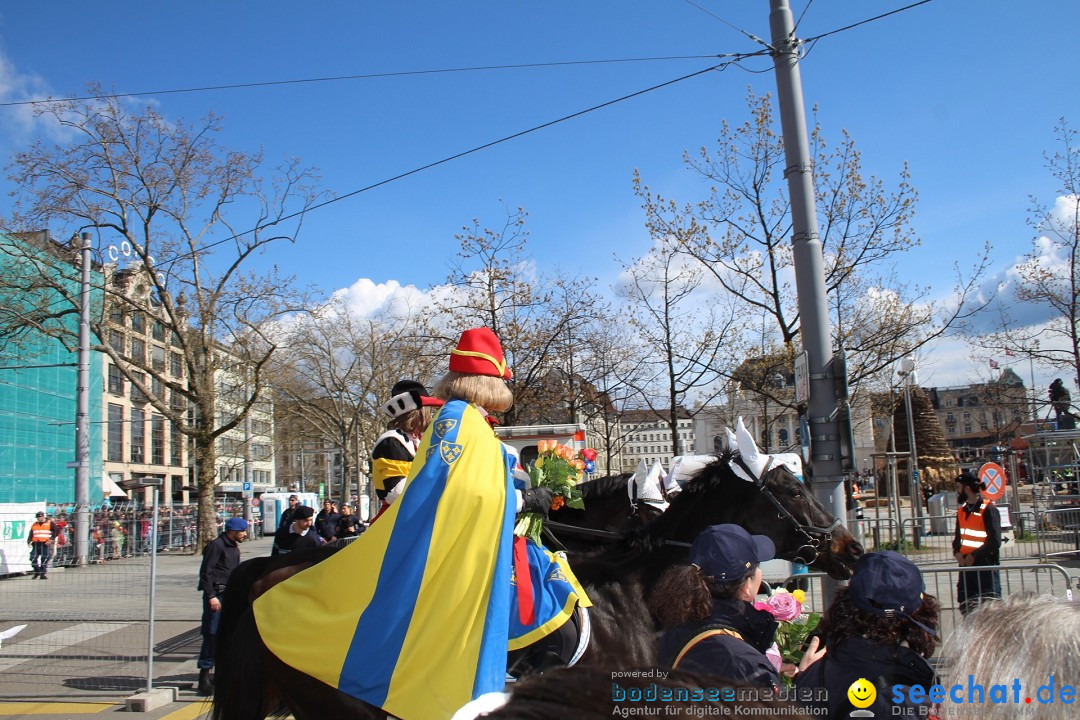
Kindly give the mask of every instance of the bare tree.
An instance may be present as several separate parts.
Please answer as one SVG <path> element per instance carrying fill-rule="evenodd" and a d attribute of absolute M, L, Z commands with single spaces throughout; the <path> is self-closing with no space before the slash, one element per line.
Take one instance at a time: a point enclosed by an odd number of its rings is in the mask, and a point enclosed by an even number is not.
<path fill-rule="evenodd" d="M 297 435 L 318 438 L 342 450 L 343 462 L 339 495 L 344 501 L 348 486 L 367 464 L 366 455 L 386 426 L 382 408 L 394 383 L 405 378 L 431 382 L 437 372 L 435 356 L 426 350 L 417 315 L 406 310 L 356 317 L 341 297 L 335 297 L 309 314 L 295 319 L 281 340 L 284 351 L 276 357 L 273 369 L 273 386 L 276 397 L 288 407 L 284 420 L 300 424 Z"/>
<path fill-rule="evenodd" d="M 846 132 L 839 146 L 830 148 L 819 125 L 813 132 L 812 157 L 819 222 L 835 347 L 847 350 L 849 382 L 880 378 L 898 359 L 948 332 L 975 310 L 969 303 L 986 264 L 986 253 L 959 278 L 949 303 L 930 300 L 929 289 L 898 280 L 892 269 L 892 260 L 920 244 L 910 224 L 917 196 L 905 167 L 892 189 L 878 178 L 864 176 L 859 152 Z M 745 307 L 771 318 L 773 338 L 781 345 L 796 345 L 800 327 L 792 258 L 790 204 L 784 179 L 783 140 L 776 127 L 769 95 L 759 96 L 750 91 L 747 99 L 751 118 L 738 127 L 723 123 L 715 153 L 703 147 L 696 156 L 686 155 L 686 165 L 711 185 L 707 199 L 682 205 L 652 192 L 637 176 L 634 181 L 653 234 L 683 237 L 679 249 L 700 262 L 702 269 Z"/>
<path fill-rule="evenodd" d="M 479 325 L 490 327 L 499 337 L 513 374 L 510 386 L 514 394 L 514 405 L 501 419 L 511 425 L 532 422 L 531 418 L 545 416 L 559 406 L 563 413 L 574 401 L 564 393 L 572 392 L 572 382 L 552 383 L 551 372 L 557 368 L 564 374 L 570 366 L 564 353 L 577 344 L 578 330 L 601 304 L 589 291 L 590 283 L 579 279 L 553 279 L 535 270 L 527 251 L 528 232 L 525 227 L 527 215 L 521 208 L 508 210 L 502 226 L 495 229 L 483 227 L 478 219 L 456 236 L 460 244 L 448 281 L 453 291 L 436 300 L 446 345 L 452 345 L 461 330 Z"/>
<path fill-rule="evenodd" d="M 1051 205 L 1031 196 L 1029 223 L 1036 231 L 1031 248 L 1017 268 L 1015 300 L 1039 308 L 1047 319 L 1038 323 L 1017 323 L 1007 308 L 1001 311 L 1001 330 L 978 339 L 984 347 L 1027 355 L 1041 364 L 1070 373 L 1075 386 L 1080 388 L 1080 247 L 1080 148 L 1077 144 L 1077 133 L 1062 117 L 1054 131 L 1060 146 L 1057 152 L 1046 155 L 1046 167 L 1059 185 L 1055 202 Z"/>
<path fill-rule="evenodd" d="M 61 238 L 87 229 L 95 232 L 101 245 L 115 244 L 130 252 L 132 259 L 125 269 L 106 262 L 95 275 L 95 291 L 104 299 L 91 322 L 95 346 L 193 446 L 199 494 L 198 548 L 215 536 L 214 499 L 217 439 L 237 426 L 263 394 L 265 370 L 277 346 L 267 330 L 276 319 L 302 305 L 303 299 L 276 267 L 252 269 L 253 260 L 278 240 L 296 240 L 304 210 L 317 200 L 312 173 L 293 160 L 281 168 L 267 169 L 261 156 L 225 149 L 214 140 L 222 121 L 213 114 L 196 125 L 167 119 L 151 107 L 133 109 L 117 98 L 51 103 L 37 110 L 52 119 L 70 140 L 54 146 L 39 141 L 14 155 L 7 169 L 16 186 L 14 212 L 3 224 L 10 232 L 50 228 Z M 72 255 L 54 247 L 44 251 L 9 241 L 3 248 L 33 266 L 55 300 L 7 317 L 0 334 L 15 338 L 23 329 L 59 333 L 56 318 L 78 313 L 78 291 L 69 281 Z M 150 357 L 138 358 L 109 342 L 108 327 L 137 316 L 151 319 L 181 358 L 182 373 L 174 374 Z M 217 384 L 222 374 L 243 379 L 227 410 L 219 406 Z M 6 301 L 24 292 L 20 278 L 3 278 L 0 287 Z"/>
<path fill-rule="evenodd" d="M 658 236 L 653 228 L 654 247 L 646 257 L 624 267 L 624 280 L 617 292 L 627 300 L 630 324 L 639 338 L 643 376 L 635 387 L 639 399 L 647 408 L 668 421 L 672 437 L 672 455 L 681 455 L 683 450 L 677 424 L 682 410 L 687 409 L 688 396 L 695 392 L 715 396 L 718 391 L 717 385 L 730 363 L 731 351 L 739 345 L 727 342 L 733 337 L 734 314 L 723 315 L 722 305 L 702 292 L 703 270 L 682 256 L 678 250 L 699 227 L 692 223 L 685 227 L 667 227 L 671 234 Z"/>

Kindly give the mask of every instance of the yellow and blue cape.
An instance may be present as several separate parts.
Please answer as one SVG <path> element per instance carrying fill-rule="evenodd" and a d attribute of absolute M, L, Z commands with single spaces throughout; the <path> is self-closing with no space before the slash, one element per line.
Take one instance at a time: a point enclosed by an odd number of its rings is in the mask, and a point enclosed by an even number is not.
<path fill-rule="evenodd" d="M 508 649 L 512 651 L 531 645 L 560 627 L 571 618 L 576 605 L 591 607 L 591 602 L 573 572 L 563 552 L 554 553 L 527 540 L 526 545 L 533 597 L 534 616 L 532 623 L 524 624 L 519 619 L 517 592 L 510 592 L 509 637 Z M 510 582 L 516 586 L 516 576 Z"/>
<path fill-rule="evenodd" d="M 405 720 L 436 720 L 450 717 L 459 707 L 482 694 L 504 689 L 508 641 L 512 529 L 515 512 L 510 471 L 514 463 L 477 409 L 457 399 L 446 404 L 424 434 L 414 462 L 403 494 L 361 537 L 338 553 L 274 586 L 255 601 L 254 611 L 259 632 L 268 649 L 290 666 Z"/>

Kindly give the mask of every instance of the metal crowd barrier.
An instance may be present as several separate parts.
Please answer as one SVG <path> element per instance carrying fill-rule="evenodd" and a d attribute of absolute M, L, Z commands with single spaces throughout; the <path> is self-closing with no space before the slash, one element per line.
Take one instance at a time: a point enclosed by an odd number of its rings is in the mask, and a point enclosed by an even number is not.
<path fill-rule="evenodd" d="M 1080 507 L 1070 507 L 1047 510 L 1041 513 L 1037 531 L 1044 556 L 1048 557 L 1072 555 L 1080 555 Z"/>
<path fill-rule="evenodd" d="M 955 562 L 952 545 L 957 519 L 955 514 L 940 516 L 924 516 L 920 518 L 905 518 L 901 524 L 901 535 L 904 539 L 898 546 L 884 549 L 895 549 L 908 557 L 917 564 L 924 565 Z M 1005 530 L 999 556 L 1003 560 L 1028 560 L 1047 557 L 1043 545 L 1044 537 L 1039 531 L 1034 512 L 1026 511 L 1009 515 L 1013 527 Z"/>
<path fill-rule="evenodd" d="M 970 582 L 974 586 L 969 595 L 975 596 L 997 590 L 988 585 L 984 587 L 979 580 L 979 572 L 996 571 L 1001 597 L 1022 593 L 1047 594 L 1072 598 L 1072 587 L 1080 587 L 1080 578 L 1071 577 L 1065 568 L 1055 564 L 1032 564 L 1012 564 L 1001 566 L 961 568 L 957 567 L 920 567 L 926 586 L 925 592 L 935 596 L 941 607 L 938 635 L 944 640 L 962 620 L 965 612 L 974 608 L 961 608 L 957 598 L 957 586 L 962 575 L 975 574 Z M 824 612 L 825 606 L 822 583 L 825 573 L 814 573 L 792 575 L 785 582 L 785 586 L 800 583 L 806 594 L 804 610 L 808 612 Z"/>
<path fill-rule="evenodd" d="M 140 502 L 125 502 L 91 507 L 90 512 L 91 521 L 89 559 L 94 564 L 125 558 L 145 556 L 149 554 L 150 525 L 154 507 Z M 198 505 L 188 504 L 158 504 L 157 552 L 193 552 L 197 536 Z M 60 526 L 61 533 L 58 539 L 54 566 L 70 566 L 74 564 L 74 536 L 72 524 L 75 517 L 74 506 L 70 504 L 52 504 L 47 507 L 50 518 Z M 244 515 L 244 504 L 240 502 L 217 502 L 215 522 L 219 533 L 225 518 Z M 257 516 L 249 526 L 249 540 L 262 537 L 261 524 Z"/>

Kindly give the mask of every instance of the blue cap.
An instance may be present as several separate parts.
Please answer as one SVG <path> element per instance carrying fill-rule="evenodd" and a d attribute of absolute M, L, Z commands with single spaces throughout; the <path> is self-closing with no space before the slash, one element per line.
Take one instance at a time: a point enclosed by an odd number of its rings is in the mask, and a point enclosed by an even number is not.
<path fill-rule="evenodd" d="M 237 517 L 232 517 L 225 521 L 224 527 L 225 531 L 246 531 L 248 527 L 248 522 L 243 518 Z"/>
<path fill-rule="evenodd" d="M 740 581 L 760 563 L 775 558 L 775 545 L 769 537 L 761 535 L 752 535 L 740 526 L 731 524 L 709 526 L 695 538 L 690 551 L 690 561 L 721 584 Z"/>
<path fill-rule="evenodd" d="M 859 609 L 876 616 L 889 618 L 900 616 L 912 621 L 925 631 L 936 637 L 936 631 L 915 620 L 911 615 L 922 606 L 925 584 L 921 571 L 910 559 L 893 551 L 870 552 L 858 560 L 848 587 L 848 595 Z"/>

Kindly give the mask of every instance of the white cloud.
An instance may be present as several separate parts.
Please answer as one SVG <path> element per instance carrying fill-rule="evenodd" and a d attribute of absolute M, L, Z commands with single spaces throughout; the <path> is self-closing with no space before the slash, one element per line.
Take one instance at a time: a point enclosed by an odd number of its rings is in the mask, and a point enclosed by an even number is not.
<path fill-rule="evenodd" d="M 16 102 L 46 98 L 53 94 L 47 81 L 42 77 L 35 74 L 20 72 L 0 48 L 0 102 Z M 50 134 L 54 134 L 60 129 L 50 117 L 36 117 L 33 105 L 17 105 L 4 108 L 4 119 L 0 124 L 4 129 L 4 133 L 12 138 L 25 138 L 43 130 Z"/>
<path fill-rule="evenodd" d="M 422 291 L 412 285 L 403 286 L 396 279 L 379 284 L 368 278 L 359 278 L 352 285 L 334 292 L 332 297 L 341 301 L 352 315 L 359 318 L 385 313 L 396 314 L 431 306 L 431 291 Z"/>

